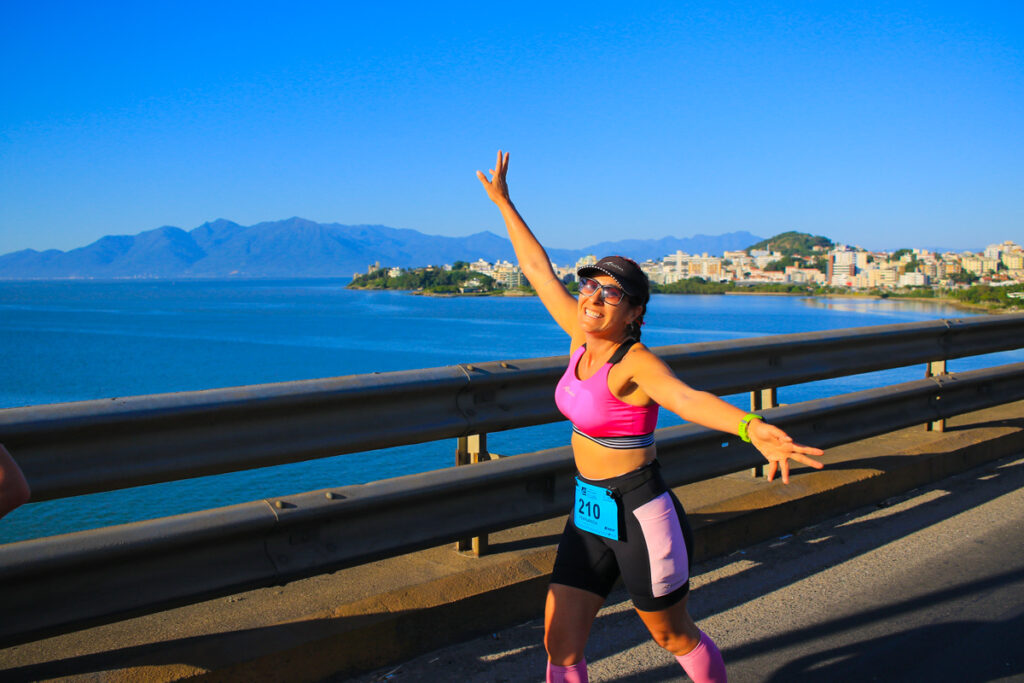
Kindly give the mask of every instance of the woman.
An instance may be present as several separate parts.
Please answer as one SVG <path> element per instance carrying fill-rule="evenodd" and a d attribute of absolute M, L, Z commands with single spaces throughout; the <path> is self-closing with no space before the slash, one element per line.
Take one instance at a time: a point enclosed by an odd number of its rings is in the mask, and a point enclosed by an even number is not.
<path fill-rule="evenodd" d="M 594 619 L 620 572 L 640 617 L 658 644 L 672 653 L 695 683 L 726 681 L 725 667 L 715 643 L 698 629 L 687 610 L 692 539 L 684 511 L 658 472 L 653 435 L 659 405 L 689 421 L 738 436 L 751 442 L 768 459 L 768 480 L 781 470 L 783 481 L 788 484 L 790 459 L 821 469 L 822 464 L 809 456 L 822 454 L 821 450 L 795 444 L 783 431 L 706 393 L 692 389 L 676 377 L 668 366 L 638 341 L 649 296 L 648 280 L 635 262 L 615 255 L 579 270 L 580 296 L 574 299 L 555 274 L 546 253 L 510 201 L 506 180 L 509 156 L 499 151 L 490 179 L 481 171 L 476 172 L 488 195 L 500 209 L 521 268 L 551 316 L 570 337 L 571 361 L 556 390 L 556 404 L 573 424 L 572 447 L 577 470 L 576 499 L 559 546 L 545 607 L 545 645 L 548 655 L 547 682 L 587 682 L 584 648 Z"/>

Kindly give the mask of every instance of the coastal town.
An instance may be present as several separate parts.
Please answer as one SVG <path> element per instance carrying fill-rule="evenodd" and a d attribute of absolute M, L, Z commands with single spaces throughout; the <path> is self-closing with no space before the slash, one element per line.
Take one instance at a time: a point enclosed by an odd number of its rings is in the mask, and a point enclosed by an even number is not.
<path fill-rule="evenodd" d="M 677 252 L 639 263 L 657 291 L 675 292 L 702 291 L 717 293 L 724 286 L 736 290 L 815 291 L 933 296 L 980 287 L 1006 288 L 1005 297 L 1024 301 L 1024 283 L 1024 248 L 1012 241 L 989 245 L 982 252 L 937 252 L 919 248 L 891 251 L 873 251 L 854 246 L 832 244 L 827 239 L 799 233 L 784 233 L 745 250 L 726 251 L 720 255 Z M 438 291 L 465 293 L 528 288 L 528 284 L 517 264 L 502 260 L 493 263 L 482 260 L 409 269 L 372 264 L 365 275 L 357 273 L 353 285 L 372 288 L 375 280 L 382 288 L 424 289 L 423 276 L 461 271 L 467 275 L 454 282 L 445 277 Z M 568 284 L 574 282 L 577 268 L 596 262 L 596 255 L 588 255 L 569 265 L 552 264 L 557 275 Z M 704 290 L 681 288 L 688 282 L 712 287 Z"/>

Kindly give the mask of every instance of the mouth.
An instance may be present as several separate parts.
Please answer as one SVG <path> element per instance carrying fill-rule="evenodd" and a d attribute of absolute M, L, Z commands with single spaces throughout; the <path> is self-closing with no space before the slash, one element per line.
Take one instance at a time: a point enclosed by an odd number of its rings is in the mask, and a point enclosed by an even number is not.
<path fill-rule="evenodd" d="M 589 309 L 584 309 L 584 312 L 587 317 L 598 319 L 603 317 L 603 315 Z"/>

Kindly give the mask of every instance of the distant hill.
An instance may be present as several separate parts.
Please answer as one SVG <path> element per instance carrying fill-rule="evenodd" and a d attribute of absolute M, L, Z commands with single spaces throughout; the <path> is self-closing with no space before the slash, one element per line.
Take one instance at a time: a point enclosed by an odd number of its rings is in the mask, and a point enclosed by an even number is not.
<path fill-rule="evenodd" d="M 246 277 L 347 277 L 356 272 L 365 272 L 368 265 L 378 261 L 383 265 L 407 267 L 451 263 L 457 260 L 514 260 L 514 254 L 509 240 L 486 231 L 463 237 L 447 237 L 378 225 L 322 224 L 296 217 L 290 219 L 245 226 L 224 219 L 208 222 L 190 231 L 168 226 L 130 236 L 106 236 L 87 246 L 67 251 L 28 249 L 0 256 L 0 278 L 155 278 Z M 677 251 L 720 254 L 725 250 L 741 249 L 760 238 L 745 231 L 716 236 L 668 237 L 657 240 L 630 240 L 603 243 L 576 250 L 549 249 L 549 255 L 558 264 L 571 264 L 584 255 L 624 254 L 638 260 L 658 258 Z"/>
<path fill-rule="evenodd" d="M 815 254 L 813 247 L 820 246 L 831 249 L 834 245 L 830 239 L 822 236 L 814 236 L 804 232 L 788 231 L 758 242 L 746 248 L 748 250 L 765 250 L 781 252 L 785 256 L 799 255 L 808 256 Z"/>

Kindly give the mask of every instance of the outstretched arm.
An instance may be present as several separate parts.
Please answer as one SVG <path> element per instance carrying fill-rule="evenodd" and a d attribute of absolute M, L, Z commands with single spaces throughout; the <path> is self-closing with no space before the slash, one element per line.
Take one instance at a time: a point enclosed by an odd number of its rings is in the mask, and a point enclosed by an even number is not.
<path fill-rule="evenodd" d="M 663 361 L 645 348 L 628 354 L 633 372 L 633 381 L 653 400 L 688 421 L 734 435 L 738 434 L 741 421 L 746 413 L 708 392 L 693 389 L 679 379 Z M 747 432 L 753 446 L 757 448 L 769 463 L 767 477 L 770 482 L 781 469 L 783 483 L 789 483 L 790 459 L 795 460 L 819 470 L 825 465 L 809 456 L 822 456 L 823 450 L 798 444 L 782 430 L 760 420 L 751 420 L 748 425 Z"/>
<path fill-rule="evenodd" d="M 479 170 L 477 176 L 489 197 L 500 209 L 521 270 L 537 293 L 549 313 L 564 331 L 574 337 L 579 336 L 579 331 L 576 310 L 576 301 L 555 274 L 546 252 L 520 215 L 510 199 L 506 179 L 509 157 L 508 153 L 503 154 L 499 149 L 495 169 L 490 169 L 491 179 Z"/>
<path fill-rule="evenodd" d="M 0 443 L 0 518 L 15 508 L 28 501 L 30 492 L 27 482 L 17 464 L 6 449 Z"/>

